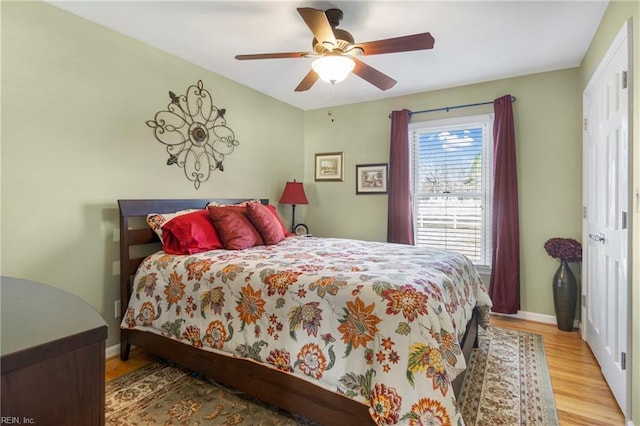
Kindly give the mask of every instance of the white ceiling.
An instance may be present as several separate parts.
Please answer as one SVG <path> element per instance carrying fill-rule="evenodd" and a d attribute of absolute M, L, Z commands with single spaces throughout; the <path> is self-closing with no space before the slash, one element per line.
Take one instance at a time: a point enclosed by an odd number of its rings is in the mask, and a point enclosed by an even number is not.
<path fill-rule="evenodd" d="M 579 66 L 607 6 L 607 0 L 568 1 L 245 1 L 64 1 L 50 0 L 52 4 L 193 63 L 294 106 L 306 110 L 378 99 L 547 71 Z M 363 61 L 398 81 L 392 89 L 383 92 L 352 73 L 345 81 L 332 86 L 320 80 L 307 92 L 293 92 L 310 68 L 312 58 L 238 61 L 233 58 L 237 54 L 310 51 L 313 35 L 297 12 L 296 7 L 311 7 L 324 10 L 336 7 L 343 11 L 344 17 L 338 28 L 349 31 L 358 43 L 430 31 L 435 39 L 434 50 L 429 50 L 360 57 Z M 208 88 L 213 94 L 216 88 Z"/>

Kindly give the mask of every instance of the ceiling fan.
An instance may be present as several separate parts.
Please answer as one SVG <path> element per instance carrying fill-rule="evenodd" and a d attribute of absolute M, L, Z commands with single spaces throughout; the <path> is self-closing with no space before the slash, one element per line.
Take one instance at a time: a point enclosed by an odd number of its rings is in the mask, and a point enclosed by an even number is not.
<path fill-rule="evenodd" d="M 336 28 L 343 17 L 343 11 L 334 8 L 324 11 L 311 8 L 297 8 L 298 12 L 313 34 L 312 52 L 291 52 L 238 55 L 234 57 L 238 60 L 273 59 L 278 58 L 318 58 L 312 63 L 312 68 L 294 90 L 299 92 L 309 90 L 319 78 L 333 84 L 344 79 L 350 71 L 382 90 L 387 90 L 393 87 L 397 81 L 358 59 L 357 56 L 362 56 L 419 50 L 432 49 L 434 45 L 434 39 L 429 32 L 356 44 L 352 35 L 347 31 Z"/>

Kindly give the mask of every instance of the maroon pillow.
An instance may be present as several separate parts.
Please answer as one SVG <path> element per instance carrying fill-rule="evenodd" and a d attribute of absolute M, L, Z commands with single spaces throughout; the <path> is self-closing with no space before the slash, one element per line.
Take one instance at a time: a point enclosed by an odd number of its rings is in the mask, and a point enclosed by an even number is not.
<path fill-rule="evenodd" d="M 264 241 L 260 234 L 251 223 L 247 216 L 246 210 L 246 206 L 208 206 L 209 214 L 225 248 L 231 250 L 239 250 L 258 245 L 263 245 Z"/>
<path fill-rule="evenodd" d="M 190 213 L 175 217 L 162 226 L 163 244 L 163 250 L 170 254 L 192 254 L 222 248 L 224 248 L 207 210 L 203 209 Z"/>
<path fill-rule="evenodd" d="M 277 211 L 277 209 L 274 205 L 268 204 L 270 205 L 266 205 L 266 206 L 269 210 L 275 217 L 280 225 L 285 236 L 289 234 L 290 233 L 282 221 Z"/>
<path fill-rule="evenodd" d="M 257 203 L 250 203 L 246 205 L 247 211 L 247 216 L 251 222 L 258 231 L 264 240 L 265 244 L 270 245 L 277 244 L 286 237 L 281 224 L 267 206 Z"/>

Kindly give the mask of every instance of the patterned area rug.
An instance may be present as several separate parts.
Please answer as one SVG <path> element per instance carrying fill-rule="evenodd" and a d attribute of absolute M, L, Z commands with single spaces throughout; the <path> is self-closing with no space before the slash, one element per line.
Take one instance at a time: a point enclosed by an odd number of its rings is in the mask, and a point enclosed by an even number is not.
<path fill-rule="evenodd" d="M 523 425 L 550 426 L 559 424 L 541 335 L 519 332 L 491 326 L 487 331 L 480 330 L 479 348 L 473 351 L 466 376 L 459 397 L 459 404 L 466 425 Z"/>
<path fill-rule="evenodd" d="M 170 363 L 157 362 L 106 383 L 106 425 L 113 425 L 284 425 L 309 425 L 313 423 L 263 403 L 214 385 L 205 378 Z M 487 331 L 481 331 L 479 348 L 474 350 L 460 395 L 459 403 L 466 425 L 524 425 L 549 426 L 558 424 L 557 415 L 541 336 L 492 327 Z"/>
<path fill-rule="evenodd" d="M 111 381 L 106 383 L 105 417 L 107 425 L 131 426 L 138 425 L 315 425 L 305 419 L 294 416 L 287 412 L 229 389 L 225 389 L 211 382 L 206 378 L 174 364 L 166 362 L 155 362 Z"/>

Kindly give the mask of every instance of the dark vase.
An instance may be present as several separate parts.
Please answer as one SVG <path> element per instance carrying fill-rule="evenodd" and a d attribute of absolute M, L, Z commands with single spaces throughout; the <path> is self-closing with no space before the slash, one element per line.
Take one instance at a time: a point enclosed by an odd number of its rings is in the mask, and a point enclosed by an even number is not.
<path fill-rule="evenodd" d="M 553 283 L 553 295 L 555 312 L 558 328 L 563 331 L 572 331 L 577 299 L 577 284 L 576 279 L 565 260 L 561 260 L 560 266 L 554 274 Z"/>

